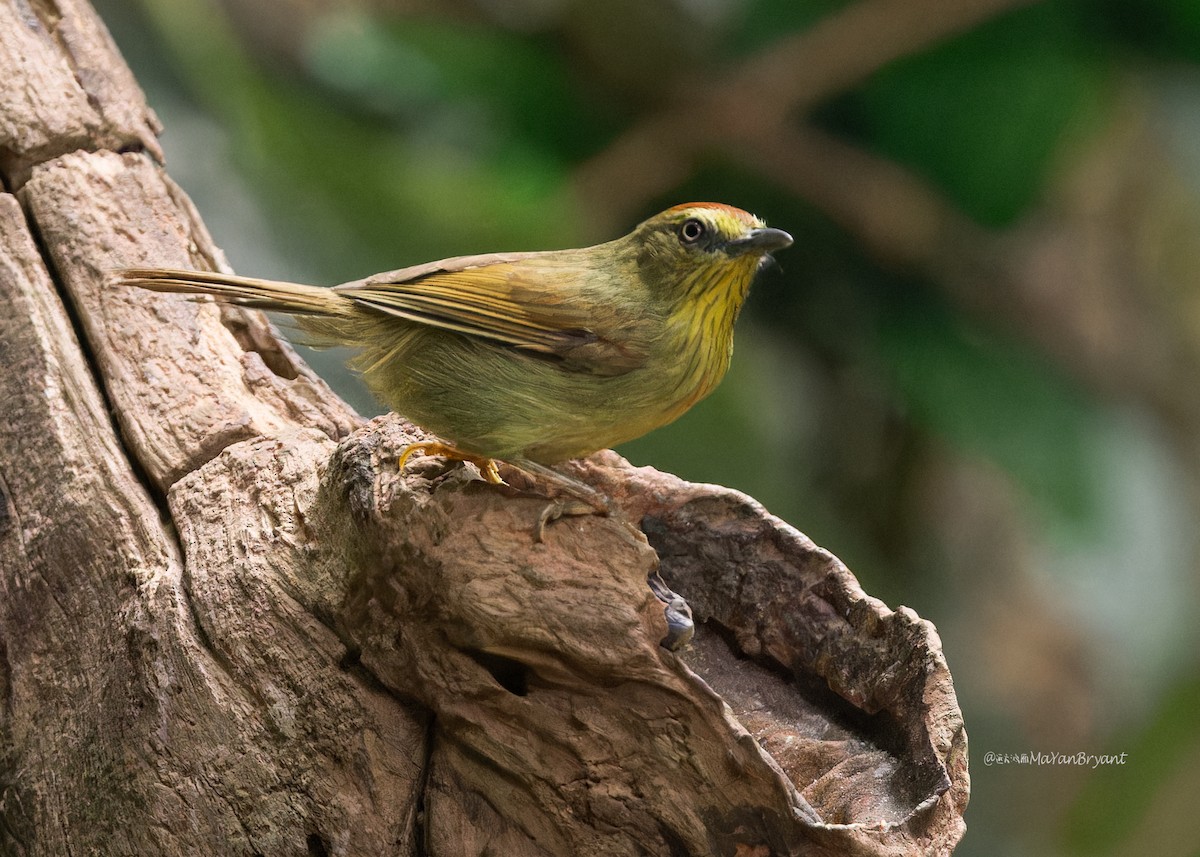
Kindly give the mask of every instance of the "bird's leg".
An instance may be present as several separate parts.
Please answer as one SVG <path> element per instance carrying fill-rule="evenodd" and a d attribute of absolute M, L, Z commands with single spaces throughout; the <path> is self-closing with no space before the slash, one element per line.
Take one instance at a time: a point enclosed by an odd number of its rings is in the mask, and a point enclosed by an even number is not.
<path fill-rule="evenodd" d="M 403 469 L 408 459 L 418 453 L 441 456 L 451 459 L 470 462 L 476 465 L 487 482 L 494 484 L 506 484 L 499 474 L 496 461 L 492 459 L 473 454 L 444 443 L 427 441 L 408 444 L 402 449 L 398 461 L 398 469 Z"/>
<path fill-rule="evenodd" d="M 557 471 L 547 466 L 522 458 L 515 458 L 507 461 L 511 466 L 526 473 L 540 477 L 587 504 L 592 511 L 605 515 L 609 514 L 613 511 L 611 502 L 607 496 L 600 491 L 578 480 Z"/>
<path fill-rule="evenodd" d="M 608 498 L 601 492 L 577 480 L 528 459 L 511 459 L 507 463 L 530 476 L 538 477 L 556 486 L 565 493 L 571 495 L 571 499 L 553 499 L 540 514 L 535 530 L 535 540 L 542 542 L 546 525 L 560 518 L 593 514 L 608 515 L 612 512 L 612 506 Z M 487 483 L 506 485 L 499 473 L 496 460 L 467 452 L 451 445 L 435 441 L 425 441 L 410 444 L 401 449 L 397 467 L 402 470 L 409 458 L 418 453 L 441 456 L 456 460 L 467 461 L 476 464 Z"/>
<path fill-rule="evenodd" d="M 556 499 L 550 502 L 542 512 L 535 528 L 535 540 L 539 542 L 543 541 L 545 525 L 563 517 L 597 514 L 607 516 L 613 512 L 611 501 L 601 492 L 584 483 L 556 471 L 551 468 L 526 459 L 513 459 L 508 461 L 511 466 L 530 475 L 538 476 L 556 486 L 576 499 Z"/>
<path fill-rule="evenodd" d="M 611 515 L 614 511 L 612 502 L 606 495 L 592 487 L 543 465 L 523 459 L 508 461 L 511 466 L 528 473 L 538 475 L 575 497 L 577 499 L 552 501 L 542 512 L 535 530 L 535 541 L 543 541 L 544 528 L 549 523 L 562 517 L 591 514 Z M 662 601 L 668 628 L 668 634 L 659 644 L 671 651 L 676 651 L 691 641 L 696 631 L 692 611 L 685 599 L 670 589 L 656 570 L 648 578 L 648 584 L 655 597 Z"/>
<path fill-rule="evenodd" d="M 593 514 L 608 516 L 615 512 L 611 500 L 599 490 L 544 465 L 525 459 L 507 460 L 509 465 L 531 476 L 539 477 L 571 495 L 571 499 L 556 498 L 550 501 L 540 514 L 534 532 L 535 542 L 544 542 L 544 530 L 548 524 L 560 518 Z M 663 603 L 669 633 L 660 644 L 672 652 L 687 644 L 693 637 L 695 628 L 690 607 L 683 598 L 670 590 L 656 571 L 647 580 L 654 595 Z M 475 455 L 441 442 L 416 442 L 403 447 L 398 462 L 398 468 L 402 469 L 409 458 L 418 452 L 471 462 L 477 465 L 486 480 L 494 484 L 505 484 L 498 471 L 496 460 Z"/>

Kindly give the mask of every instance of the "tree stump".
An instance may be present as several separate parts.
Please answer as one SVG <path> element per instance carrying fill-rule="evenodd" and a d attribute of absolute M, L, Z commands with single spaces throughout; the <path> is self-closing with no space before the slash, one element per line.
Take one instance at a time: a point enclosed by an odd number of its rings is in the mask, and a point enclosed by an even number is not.
<path fill-rule="evenodd" d="M 106 272 L 129 264 L 226 269 L 193 207 L 163 171 L 154 118 L 103 26 L 84 0 L 0 0 L 0 170 L 0 566 L 0 851 L 6 854 L 219 855 L 893 855 L 948 854 L 961 836 L 969 786 L 962 718 L 934 627 L 906 608 L 894 611 L 865 594 L 841 562 L 742 494 L 632 467 L 612 452 L 571 464 L 572 474 L 612 496 L 618 513 L 553 522 L 540 544 L 531 533 L 545 502 L 532 485 L 494 486 L 432 459 L 398 472 L 395 454 L 420 432 L 394 415 L 363 422 L 316 377 L 255 311 L 107 286 Z M 689 601 L 699 621 L 694 641 L 675 654 L 663 648 L 665 612 L 646 582 L 656 572 Z"/>

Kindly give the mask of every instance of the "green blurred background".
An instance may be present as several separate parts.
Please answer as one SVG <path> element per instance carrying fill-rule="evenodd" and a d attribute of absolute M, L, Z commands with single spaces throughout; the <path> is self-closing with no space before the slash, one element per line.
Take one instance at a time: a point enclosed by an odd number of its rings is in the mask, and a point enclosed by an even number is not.
<path fill-rule="evenodd" d="M 97 5 L 163 121 L 169 166 L 240 273 L 328 284 L 457 253 L 561 247 L 613 237 L 674 202 L 715 199 L 750 209 L 798 238 L 756 285 L 739 325 L 735 364 L 721 389 L 675 424 L 619 450 L 634 462 L 742 489 L 847 561 L 870 593 L 934 620 L 941 634 L 971 737 L 972 798 L 960 855 L 1200 855 L 1200 681 L 1197 517 L 1200 483 L 1200 0 L 1091 0 L 1087 2 L 751 0 L 451 0 L 98 0 Z M 1128 754 L 1123 767 L 984 765 L 986 752 Z M 362 413 L 379 410 L 332 354 L 308 356 Z"/>

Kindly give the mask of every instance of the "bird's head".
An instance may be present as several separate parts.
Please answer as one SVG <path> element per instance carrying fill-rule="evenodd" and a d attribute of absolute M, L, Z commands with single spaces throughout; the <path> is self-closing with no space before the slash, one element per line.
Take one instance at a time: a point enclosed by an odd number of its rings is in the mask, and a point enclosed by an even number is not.
<path fill-rule="evenodd" d="M 631 245 L 641 274 L 649 288 L 667 301 L 688 303 L 696 300 L 719 301 L 736 316 L 754 275 L 773 251 L 784 249 L 793 243 L 792 236 L 781 230 L 767 227 L 763 221 L 743 210 L 721 203 L 689 203 L 675 206 L 641 223 L 627 238 Z"/>

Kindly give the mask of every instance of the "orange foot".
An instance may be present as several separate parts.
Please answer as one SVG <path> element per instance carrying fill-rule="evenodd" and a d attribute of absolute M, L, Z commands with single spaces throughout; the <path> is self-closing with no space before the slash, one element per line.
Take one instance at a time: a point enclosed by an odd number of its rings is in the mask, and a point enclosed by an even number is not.
<path fill-rule="evenodd" d="M 493 484 L 505 484 L 498 471 L 496 460 L 476 455 L 459 449 L 451 445 L 438 442 L 418 442 L 407 445 L 401 452 L 398 462 L 398 468 L 403 469 L 408 459 L 418 453 L 442 456 L 450 459 L 470 462 L 475 464 L 479 469 L 485 480 Z"/>

